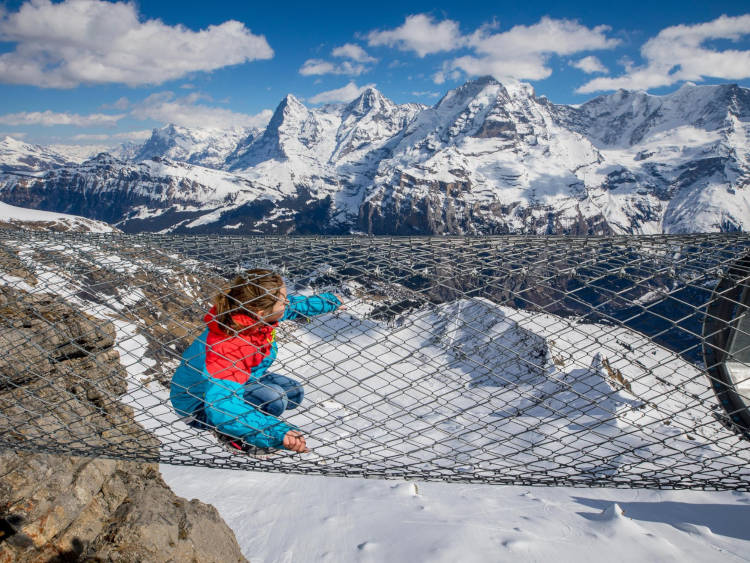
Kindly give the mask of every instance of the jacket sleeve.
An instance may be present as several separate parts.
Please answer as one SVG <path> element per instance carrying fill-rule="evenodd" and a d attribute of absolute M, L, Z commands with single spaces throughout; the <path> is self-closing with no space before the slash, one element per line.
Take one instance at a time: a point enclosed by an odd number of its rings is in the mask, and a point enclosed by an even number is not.
<path fill-rule="evenodd" d="M 267 448 L 278 448 L 282 447 L 284 437 L 288 431 L 298 429 L 272 416 L 263 413 L 243 399 L 244 386 L 238 383 L 230 381 L 214 381 L 209 387 L 205 396 L 205 412 L 207 422 L 220 432 L 243 440 L 258 447 Z"/>
<path fill-rule="evenodd" d="M 343 303 L 332 293 L 322 293 L 311 297 L 297 296 L 290 296 L 288 304 L 281 320 L 292 320 L 298 318 L 299 316 L 308 317 L 324 314 L 335 310 Z"/>

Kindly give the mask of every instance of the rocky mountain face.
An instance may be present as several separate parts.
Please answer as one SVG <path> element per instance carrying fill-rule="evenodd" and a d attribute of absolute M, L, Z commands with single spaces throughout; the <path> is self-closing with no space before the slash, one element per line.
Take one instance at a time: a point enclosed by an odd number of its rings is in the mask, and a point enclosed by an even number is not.
<path fill-rule="evenodd" d="M 48 443 L 66 444 L 72 450 L 116 454 L 118 448 L 139 449 L 144 459 L 158 459 L 158 441 L 134 421 L 132 409 L 117 400 L 127 390 L 126 375 L 115 346 L 115 326 L 75 309 L 56 296 L 48 294 L 32 294 L 5 286 L 0 288 L 0 313 L 2 320 L 0 375 L 0 425 L 4 444 L 0 456 L 0 560 L 9 562 L 54 561 L 245 561 L 234 536 L 214 507 L 177 497 L 162 480 L 156 463 L 141 463 L 100 458 L 91 459 L 40 453 Z M 2 270 L 34 284 L 33 276 L 9 255 L 2 258 Z M 15 440 L 17 449 L 7 448 Z"/>
<path fill-rule="evenodd" d="M 137 323 L 144 328 L 129 336 L 144 340 L 143 354 L 156 369 L 141 374 L 142 381 L 157 381 L 166 386 L 178 355 L 188 345 L 203 309 L 191 292 L 172 292 L 171 283 L 209 293 L 201 284 L 220 283 L 207 277 L 164 276 L 164 265 L 150 264 L 146 271 L 120 270 L 100 255 L 72 257 L 59 247 L 52 256 L 44 253 L 31 242 L 33 235 L 5 233 L 0 249 L 0 320 L 0 475 L 0 561 L 219 561 L 245 561 L 233 533 L 212 506 L 177 497 L 162 480 L 158 467 L 160 441 L 136 419 L 127 395 L 132 383 L 120 345 L 123 323 Z M 13 220 L 7 229 L 22 224 L 26 230 L 59 230 L 62 220 L 47 221 L 41 211 L 32 215 L 0 209 Z M 101 312 L 104 300 L 117 311 L 118 328 Z M 76 231 L 86 227 L 101 233 L 101 226 L 85 220 L 63 230 Z M 143 252 L 140 248 L 122 248 L 118 261 Z M 55 270 L 58 282 L 52 289 L 42 281 Z M 175 350 L 168 354 L 157 342 L 171 340 Z M 97 457 L 79 457 L 50 453 L 58 451 Z M 145 293 L 132 290 L 143 283 L 150 287 Z"/>
<path fill-rule="evenodd" d="M 350 103 L 310 109 L 290 94 L 280 103 L 265 131 L 195 132 L 171 125 L 156 131 L 131 162 L 103 155 L 78 165 L 48 159 L 34 165 L 34 178 L 13 175 L 25 149 L 1 155 L 5 173 L 0 176 L 0 199 L 10 204 L 78 214 L 112 223 L 126 231 L 260 233 L 484 234 L 501 233 L 666 233 L 744 230 L 750 226 L 750 90 L 733 85 L 705 86 L 686 85 L 670 95 L 655 96 L 640 92 L 618 91 L 575 107 L 553 104 L 526 84 L 504 85 L 486 76 L 450 91 L 432 107 L 411 104 L 397 105 L 371 87 Z"/>

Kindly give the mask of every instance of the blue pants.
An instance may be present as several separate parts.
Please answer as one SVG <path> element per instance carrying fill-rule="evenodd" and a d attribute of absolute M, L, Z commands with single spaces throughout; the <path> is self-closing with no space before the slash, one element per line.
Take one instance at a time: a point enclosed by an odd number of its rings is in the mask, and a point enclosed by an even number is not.
<path fill-rule="evenodd" d="M 267 373 L 254 383 L 247 385 L 243 396 L 244 400 L 265 413 L 275 416 L 279 416 L 286 410 L 294 409 L 300 405 L 304 396 L 304 390 L 301 384 L 295 380 L 288 377 L 272 373 Z M 189 421 L 187 425 L 200 429 L 213 429 L 206 422 L 204 409 L 202 407 L 193 414 L 193 420 Z"/>
<path fill-rule="evenodd" d="M 286 410 L 293 409 L 299 406 L 303 400 L 304 392 L 302 385 L 293 379 L 285 376 L 273 373 L 267 373 L 254 383 L 246 385 L 246 390 L 243 396 L 245 400 L 263 412 L 273 416 L 279 416 Z"/>

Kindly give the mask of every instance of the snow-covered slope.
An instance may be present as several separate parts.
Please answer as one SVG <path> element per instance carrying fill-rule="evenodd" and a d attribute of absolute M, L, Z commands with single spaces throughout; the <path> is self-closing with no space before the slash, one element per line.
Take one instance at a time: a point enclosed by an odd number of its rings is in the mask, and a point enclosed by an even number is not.
<path fill-rule="evenodd" d="M 44 171 L 60 167 L 70 162 L 70 160 L 55 150 L 37 145 L 27 144 L 7 136 L 0 141 L 0 173 L 38 174 Z"/>
<path fill-rule="evenodd" d="M 107 184 L 108 198 L 124 203 L 104 218 L 100 207 L 83 201 L 76 212 L 121 224 L 127 229 L 256 232 L 362 232 L 380 234 L 611 233 L 668 233 L 745 230 L 750 227 L 750 90 L 734 85 L 706 86 L 686 85 L 670 95 L 656 96 L 641 92 L 619 91 L 575 107 L 552 104 L 526 84 L 504 85 L 486 76 L 450 91 L 433 108 L 414 104 L 397 105 L 371 87 L 349 104 L 334 104 L 310 109 L 291 94 L 282 100 L 265 130 L 199 131 L 170 126 L 157 130 L 138 152 L 137 160 L 165 159 L 188 171 L 192 165 L 230 172 L 237 196 L 218 203 L 213 194 L 190 202 L 201 221 L 191 226 L 176 214 L 159 222 L 141 222 L 143 214 L 162 215 L 164 206 L 181 205 L 177 192 L 173 201 L 158 194 L 147 195 L 153 185 L 171 182 L 132 176 L 132 163 L 111 164 L 106 175 L 86 162 L 62 175 L 52 169 L 28 191 L 12 173 L 24 170 L 23 158 L 44 162 L 48 170 L 66 163 L 39 157 L 39 148 L 30 148 L 26 158 L 18 146 L 0 160 L 7 174 L 0 176 L 0 196 L 5 202 L 66 210 L 74 198 L 82 199 L 80 184 Z M 269 196 L 249 205 L 243 195 L 248 184 Z M 179 183 L 191 183 L 196 173 L 208 179 L 210 172 L 185 172 Z M 228 191 L 206 183 L 204 193 Z M 160 203 L 151 208 L 141 196 Z M 30 168 L 38 173 L 45 168 L 40 164 Z M 104 182 L 114 174 L 118 182 Z M 131 203 L 131 192 L 140 196 Z"/>
<path fill-rule="evenodd" d="M 0 227 L 8 228 L 59 231 L 91 232 L 98 233 L 120 231 L 106 223 L 77 216 L 17 207 L 0 202 Z"/>
<path fill-rule="evenodd" d="M 490 561 L 629 562 L 654 561 L 675 563 L 696 562 L 747 562 L 750 537 L 745 523 L 750 515 L 750 493 L 553 488 L 473 485 L 271 474 L 161 465 L 162 477 L 176 493 L 187 498 L 196 498 L 215 506 L 235 534 L 246 558 L 261 563 L 282 561 L 306 563 L 350 561 L 407 563 L 419 560 L 434 563 L 485 563 Z"/>
<path fill-rule="evenodd" d="M 238 128 L 227 130 L 200 130 L 187 128 L 170 124 L 162 128 L 153 130 L 151 136 L 139 149 L 132 159 L 139 161 L 157 157 L 213 168 L 223 168 L 226 160 L 239 144 L 247 141 L 248 137 L 253 138 L 258 135 L 259 130 L 247 128 Z"/>
<path fill-rule="evenodd" d="M 49 148 L 64 156 L 68 162 L 79 164 L 97 156 L 101 153 L 106 153 L 120 160 L 133 160 L 144 144 L 131 141 L 127 141 L 115 146 L 101 144 L 99 145 L 78 145 L 60 144 L 50 145 Z"/>

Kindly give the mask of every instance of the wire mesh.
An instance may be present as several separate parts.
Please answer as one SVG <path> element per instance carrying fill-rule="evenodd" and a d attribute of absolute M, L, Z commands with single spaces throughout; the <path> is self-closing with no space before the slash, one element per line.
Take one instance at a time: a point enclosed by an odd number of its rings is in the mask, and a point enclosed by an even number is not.
<path fill-rule="evenodd" d="M 473 238 L 253 237 L 97 234 L 4 231 L 0 233 L 0 430 L 0 448 L 226 468 L 347 476 L 509 484 L 750 490 L 750 319 L 747 323 L 750 237 L 741 233 L 673 236 L 571 237 L 510 236 Z M 269 371 L 297 380 L 306 392 L 301 405 L 279 417 L 302 431 L 312 452 L 301 454 L 279 449 L 264 458 L 229 452 L 209 429 L 190 426 L 191 419 L 176 413 L 169 400 L 169 383 L 190 344 L 206 329 L 202 318 L 229 279 L 248 268 L 267 268 L 282 274 L 290 295 L 310 296 L 329 291 L 343 297 L 345 309 L 279 323 L 276 333 L 279 354 Z"/>

